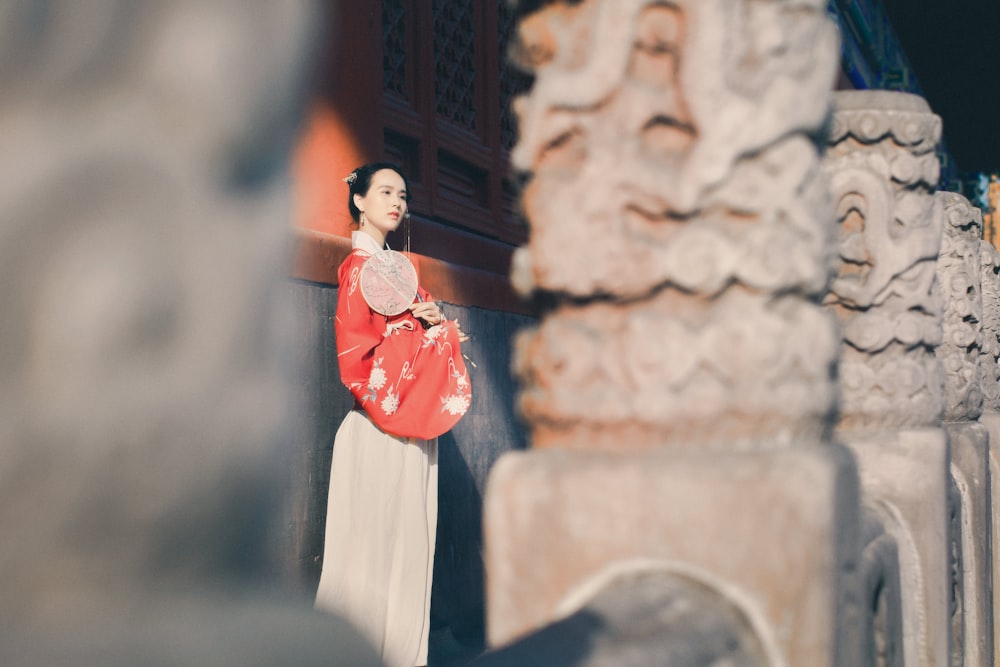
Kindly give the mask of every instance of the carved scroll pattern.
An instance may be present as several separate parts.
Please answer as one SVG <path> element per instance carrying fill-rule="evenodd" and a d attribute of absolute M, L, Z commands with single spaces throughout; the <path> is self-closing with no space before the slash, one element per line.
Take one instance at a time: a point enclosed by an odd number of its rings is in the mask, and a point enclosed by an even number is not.
<path fill-rule="evenodd" d="M 935 270 L 940 245 L 941 223 L 932 193 L 939 176 L 939 165 L 933 150 L 940 135 L 940 121 L 928 111 L 897 110 L 889 106 L 895 98 L 882 96 L 869 107 L 837 110 L 825 164 L 838 210 L 839 269 L 825 300 L 842 322 L 844 339 L 840 369 L 841 417 L 839 427 L 844 430 L 934 425 L 939 421 L 943 406 L 943 372 L 933 350 L 941 341 L 941 300 Z"/>
<path fill-rule="evenodd" d="M 984 402 L 983 412 L 1000 413 L 1000 253 L 988 242 L 980 241 L 981 289 L 983 314 L 981 336 L 981 358 L 980 367 Z"/>
<path fill-rule="evenodd" d="M 944 219 L 941 255 L 937 267 L 938 278 L 941 283 L 945 306 L 943 320 L 943 342 L 935 351 L 944 366 L 946 406 L 943 419 L 950 422 L 976 420 L 982 412 L 983 398 L 980 374 L 982 309 L 980 244 L 982 232 L 982 212 L 961 195 L 949 192 L 938 192 L 935 196 L 941 200 Z"/>
<path fill-rule="evenodd" d="M 811 299 L 824 291 L 833 263 L 829 194 L 813 139 L 822 122 L 837 54 L 832 29 L 818 1 L 806 10 L 801 3 L 705 0 L 675 3 L 598 0 L 551 5 L 521 22 L 519 51 L 535 71 L 535 88 L 517 103 L 522 137 L 514 152 L 514 166 L 531 174 L 522 200 L 532 228 L 531 242 L 516 255 L 512 279 L 521 293 L 548 292 L 562 305 L 519 339 L 516 369 L 524 384 L 520 407 L 534 427 L 534 446 L 586 442 L 593 446 L 621 447 L 624 432 L 634 441 L 708 444 L 738 440 L 781 442 L 820 437 L 833 404 L 831 371 L 837 351 L 832 320 Z M 761 41 L 759 26 L 767 24 L 768 40 Z"/>

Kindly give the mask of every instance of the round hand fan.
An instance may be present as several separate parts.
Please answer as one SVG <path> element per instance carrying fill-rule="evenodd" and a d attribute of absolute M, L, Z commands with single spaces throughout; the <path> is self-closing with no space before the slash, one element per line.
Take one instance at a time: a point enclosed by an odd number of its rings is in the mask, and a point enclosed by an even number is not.
<path fill-rule="evenodd" d="M 396 315 L 406 310 L 413 302 L 417 293 L 417 276 L 415 268 L 409 259 L 400 252 L 385 249 L 371 255 L 362 266 L 360 277 L 360 285 L 363 298 L 374 311 L 387 316 Z"/>

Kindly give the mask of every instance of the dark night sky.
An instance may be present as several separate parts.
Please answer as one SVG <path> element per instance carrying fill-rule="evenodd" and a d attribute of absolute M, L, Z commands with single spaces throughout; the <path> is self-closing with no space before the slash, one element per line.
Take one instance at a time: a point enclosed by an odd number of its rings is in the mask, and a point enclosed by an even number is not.
<path fill-rule="evenodd" d="M 881 0 L 931 107 L 943 119 L 944 141 L 961 171 L 1000 171 L 1000 0 Z"/>

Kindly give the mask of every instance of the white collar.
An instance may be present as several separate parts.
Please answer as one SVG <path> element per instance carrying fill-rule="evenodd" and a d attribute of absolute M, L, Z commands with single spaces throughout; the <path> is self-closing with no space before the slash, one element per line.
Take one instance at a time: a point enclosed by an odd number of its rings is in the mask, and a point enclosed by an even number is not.
<path fill-rule="evenodd" d="M 374 254 L 382 250 L 376 240 L 366 233 L 358 231 L 352 231 L 351 235 L 352 245 L 352 249 L 360 249 L 369 253 L 370 254 Z"/>

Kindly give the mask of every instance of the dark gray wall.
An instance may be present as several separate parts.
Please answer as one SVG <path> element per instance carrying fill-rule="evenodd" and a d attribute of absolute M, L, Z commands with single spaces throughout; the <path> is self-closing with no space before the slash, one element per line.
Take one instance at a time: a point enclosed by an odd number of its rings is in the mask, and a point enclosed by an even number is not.
<path fill-rule="evenodd" d="M 439 517 L 432 606 L 432 627 L 438 630 L 446 626 L 462 643 L 482 642 L 484 619 L 484 587 L 481 522 L 482 495 L 487 475 L 494 461 L 505 451 L 526 447 L 526 432 L 514 413 L 515 384 L 510 372 L 510 358 L 514 332 L 533 321 L 530 317 L 497 311 L 443 304 L 446 316 L 457 320 L 472 339 L 462 348 L 476 366 L 468 365 L 474 394 L 469 412 L 452 431 L 439 438 Z M 335 432 L 353 401 L 338 375 L 333 326 L 337 290 L 329 286 L 290 280 L 287 295 L 294 305 L 299 330 L 289 354 L 289 367 L 295 378 L 296 428 L 287 449 L 289 467 L 286 520 L 282 537 L 282 573 L 286 585 L 310 597 L 315 590 L 321 567 L 330 460 Z"/>

